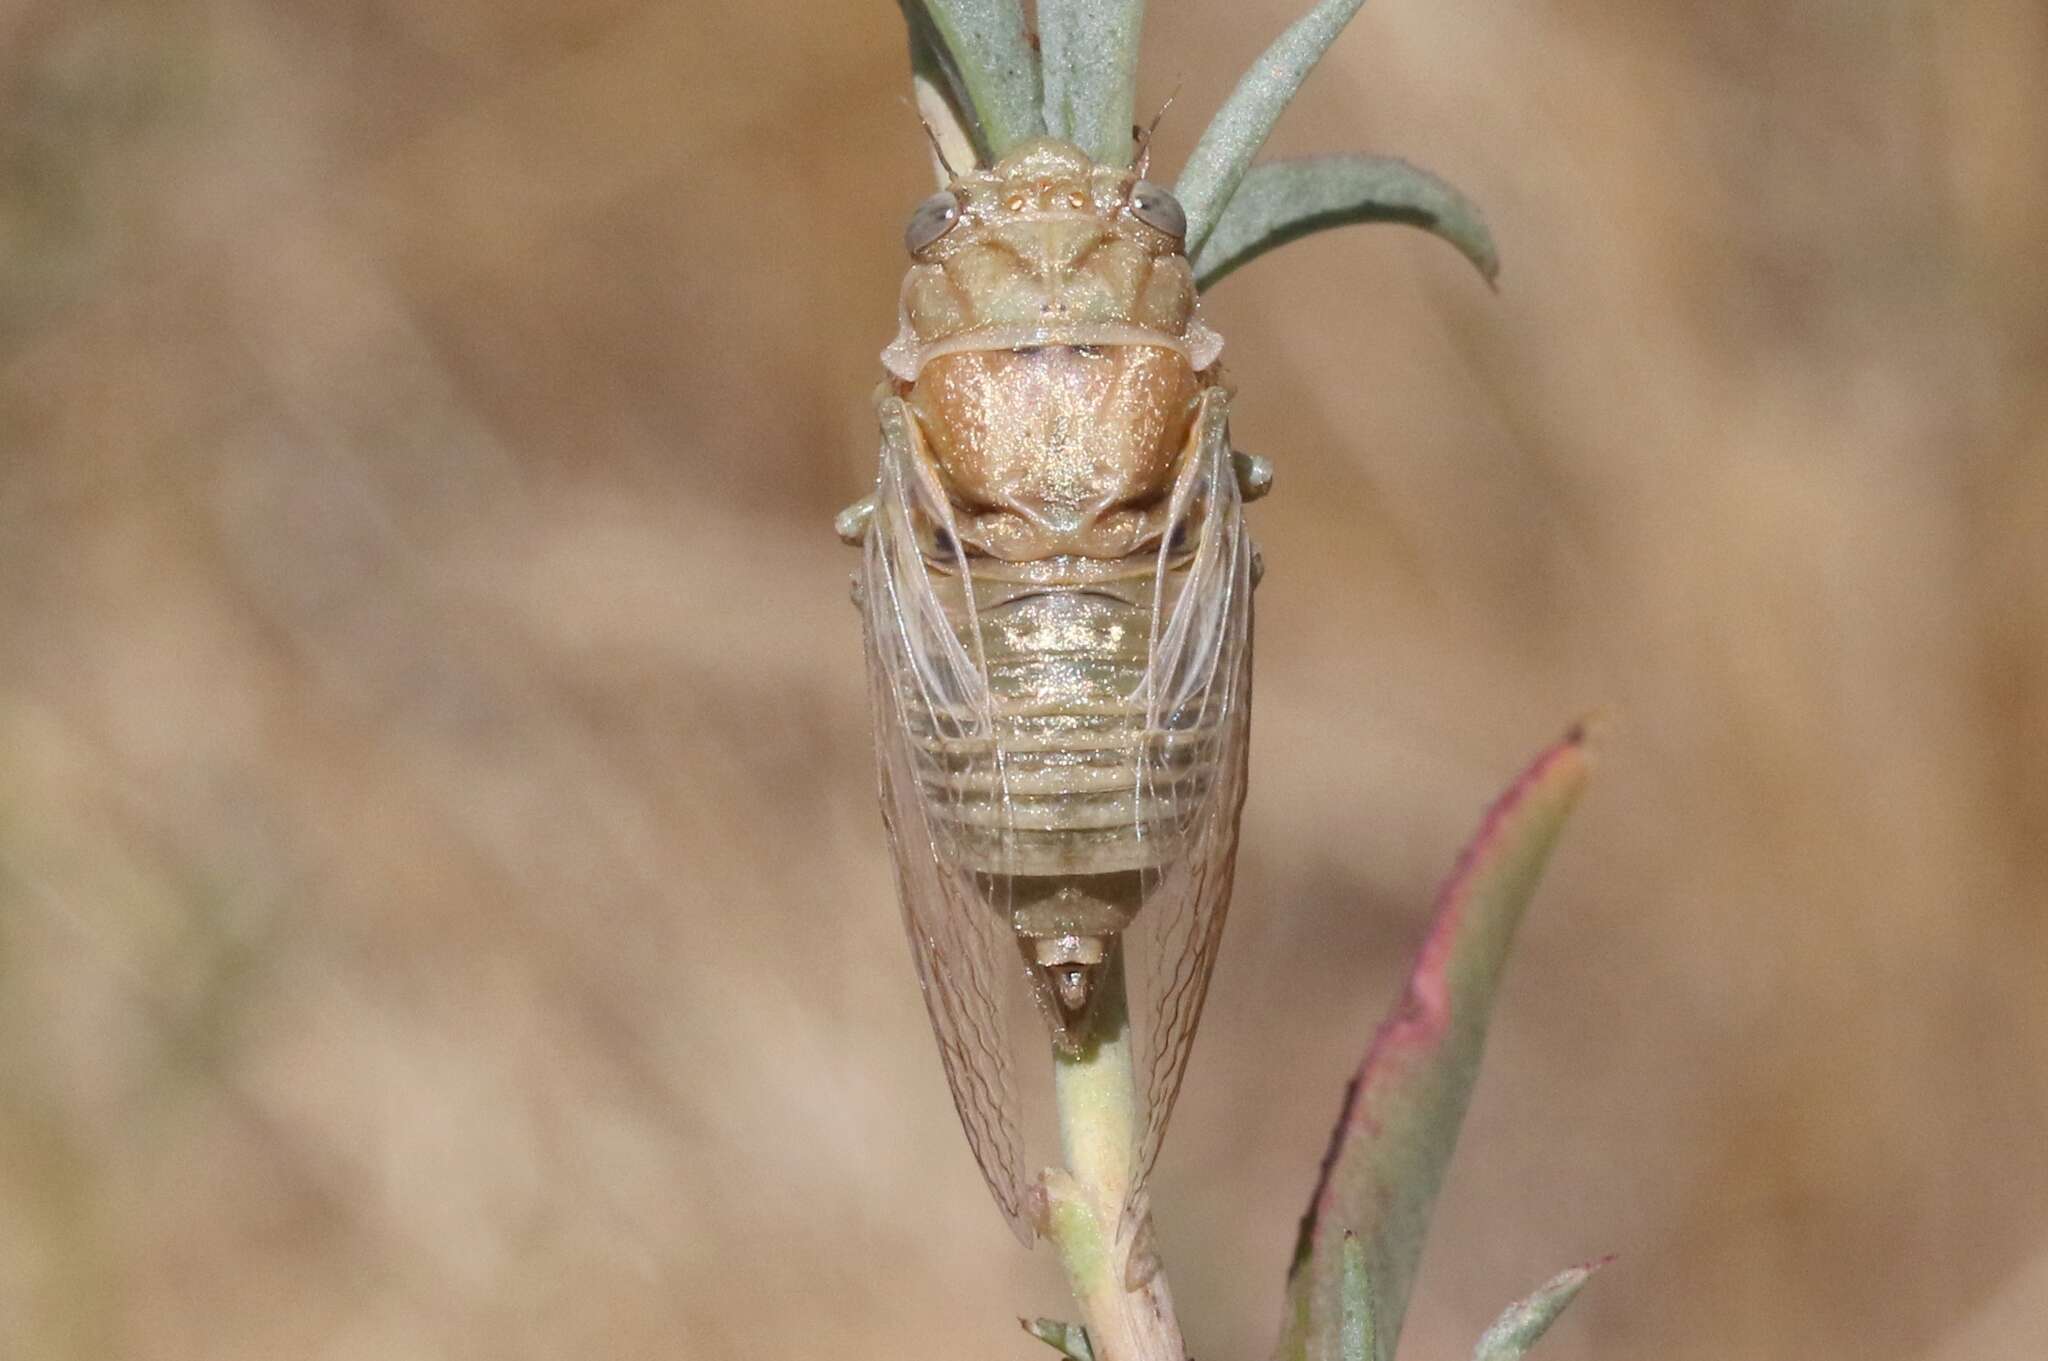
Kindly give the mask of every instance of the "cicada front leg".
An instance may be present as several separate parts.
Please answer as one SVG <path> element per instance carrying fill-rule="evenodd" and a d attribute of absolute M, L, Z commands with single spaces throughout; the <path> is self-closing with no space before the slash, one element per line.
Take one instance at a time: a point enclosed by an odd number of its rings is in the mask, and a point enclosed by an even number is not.
<path fill-rule="evenodd" d="M 1269 493 L 1273 485 L 1274 469 L 1271 461 L 1261 456 L 1240 450 L 1233 450 L 1231 460 L 1242 501 L 1249 502 L 1262 498 Z M 1265 571 L 1264 557 L 1256 546 L 1252 549 L 1249 573 L 1250 583 L 1254 588 L 1262 581 Z"/>
<path fill-rule="evenodd" d="M 1271 461 L 1261 456 L 1240 450 L 1234 450 L 1231 456 L 1233 468 L 1243 501 L 1250 502 L 1264 497 L 1273 487 L 1274 469 Z"/>
<path fill-rule="evenodd" d="M 841 541 L 849 546 L 860 547 L 864 542 L 876 508 L 876 497 L 873 492 L 847 506 L 835 516 L 834 523 L 835 532 Z"/>

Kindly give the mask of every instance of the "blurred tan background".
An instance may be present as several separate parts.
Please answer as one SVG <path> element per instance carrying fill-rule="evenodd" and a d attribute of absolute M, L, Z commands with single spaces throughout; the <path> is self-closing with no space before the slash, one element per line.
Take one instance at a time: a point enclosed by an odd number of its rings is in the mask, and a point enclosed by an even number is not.
<path fill-rule="evenodd" d="M 893 321 L 901 219 L 928 187 L 892 5 L 626 0 L 17 0 L 0 18 L 0 1355 L 12 1359 L 1037 1357 L 1011 1318 L 1064 1308 L 1056 1264 L 1008 1239 L 955 1128 L 898 928 L 872 790 L 858 634 L 830 516 L 873 476 L 869 389 Z M 1157 1187 L 1163 1248 L 1201 1361 L 1265 1355 L 1292 1233 L 1345 1076 L 1395 986 L 1437 880 L 1492 790 L 1579 713 L 1611 703 L 1621 723 L 1524 936 L 1425 1270 L 1405 1356 L 1456 1358 L 1503 1303 L 1567 1262 L 1620 1253 L 1541 1353 L 1560 1358 L 2039 1358 L 2048 1332 L 2048 271 L 2048 13 L 2037 2 L 1374 3 L 1282 124 L 1275 151 L 1392 150 L 1452 176 L 1490 210 L 1507 265 L 1496 297 L 1445 247 L 1397 227 L 1317 237 L 1221 285 L 1210 304 L 1239 387 L 1238 438 L 1280 467 L 1254 522 L 1265 547 L 1253 790 L 1230 942 Z M 1182 92 L 1158 139 L 1169 168 L 1295 1 L 1154 0 L 1141 105 Z"/>

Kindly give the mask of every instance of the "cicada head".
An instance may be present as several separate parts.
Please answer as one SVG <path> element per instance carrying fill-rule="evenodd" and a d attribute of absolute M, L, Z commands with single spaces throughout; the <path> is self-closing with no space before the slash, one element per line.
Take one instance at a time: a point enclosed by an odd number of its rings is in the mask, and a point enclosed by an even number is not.
<path fill-rule="evenodd" d="M 1136 328 L 1178 340 L 1186 339 L 1195 314 L 1196 288 L 1184 250 L 1185 219 L 1171 195 L 1122 167 L 1095 164 L 1079 148 L 1058 140 L 1037 138 L 988 169 L 966 172 L 918 208 L 905 234 L 913 262 L 903 289 L 903 321 L 914 346 L 927 352 L 997 329 L 1012 344 L 1020 331 L 1067 339 L 1088 330 L 1094 343 L 1107 343 L 1119 328 Z"/>
<path fill-rule="evenodd" d="M 990 169 L 965 172 L 914 211 L 904 237 L 912 261 L 902 290 L 900 331 L 882 358 L 916 415 L 939 479 L 961 512 L 963 544 L 1010 561 L 1070 555 L 1112 559 L 1138 551 L 1163 528 L 1158 508 L 1170 487 L 1203 389 L 1213 383 L 1221 341 L 1200 319 L 1194 275 L 1185 254 L 1185 217 L 1171 194 L 1123 166 L 1098 164 L 1064 140 L 1037 139 L 1020 146 Z"/>

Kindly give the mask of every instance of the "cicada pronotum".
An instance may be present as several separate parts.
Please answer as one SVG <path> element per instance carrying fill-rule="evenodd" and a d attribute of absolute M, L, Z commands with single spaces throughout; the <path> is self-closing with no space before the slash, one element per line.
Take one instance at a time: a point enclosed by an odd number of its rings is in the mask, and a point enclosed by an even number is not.
<path fill-rule="evenodd" d="M 911 216 L 899 335 L 882 354 L 889 375 L 877 397 L 882 440 L 876 493 L 842 516 L 841 534 L 865 548 L 857 595 L 864 613 L 883 803 L 909 937 L 955 1104 L 996 1201 L 1024 1240 L 1031 1239 L 1004 993 L 1021 979 L 1060 1049 L 1085 1044 L 1101 982 L 1120 951 L 1131 967 L 1135 1059 L 1146 1115 L 1132 1185 L 1149 1172 L 1185 1068 L 1226 915 L 1246 776 L 1255 558 L 1241 509 L 1268 477 L 1262 462 L 1232 453 L 1218 336 L 1201 321 L 1180 205 L 1138 169 L 1096 163 L 1072 144 L 1040 138 L 952 181 Z"/>

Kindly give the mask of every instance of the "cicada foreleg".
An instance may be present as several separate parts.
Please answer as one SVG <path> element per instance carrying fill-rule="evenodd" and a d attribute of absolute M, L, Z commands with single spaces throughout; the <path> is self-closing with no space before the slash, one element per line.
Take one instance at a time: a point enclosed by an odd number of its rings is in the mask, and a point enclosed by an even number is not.
<path fill-rule="evenodd" d="M 1274 470 L 1271 460 L 1242 450 L 1233 450 L 1231 457 L 1232 465 L 1243 501 L 1249 502 L 1261 499 L 1272 489 Z"/>
<path fill-rule="evenodd" d="M 1274 478 L 1274 469 L 1271 461 L 1261 456 L 1241 450 L 1232 450 L 1232 464 L 1242 501 L 1247 503 L 1262 498 L 1270 492 Z M 1250 585 L 1257 587 L 1264 576 L 1264 562 L 1262 553 L 1254 546 L 1251 552 L 1249 571 Z"/>
<path fill-rule="evenodd" d="M 862 545 L 874 516 L 876 505 L 876 495 L 872 492 L 848 505 L 835 516 L 834 527 L 837 537 L 847 545 L 857 547 Z"/>

